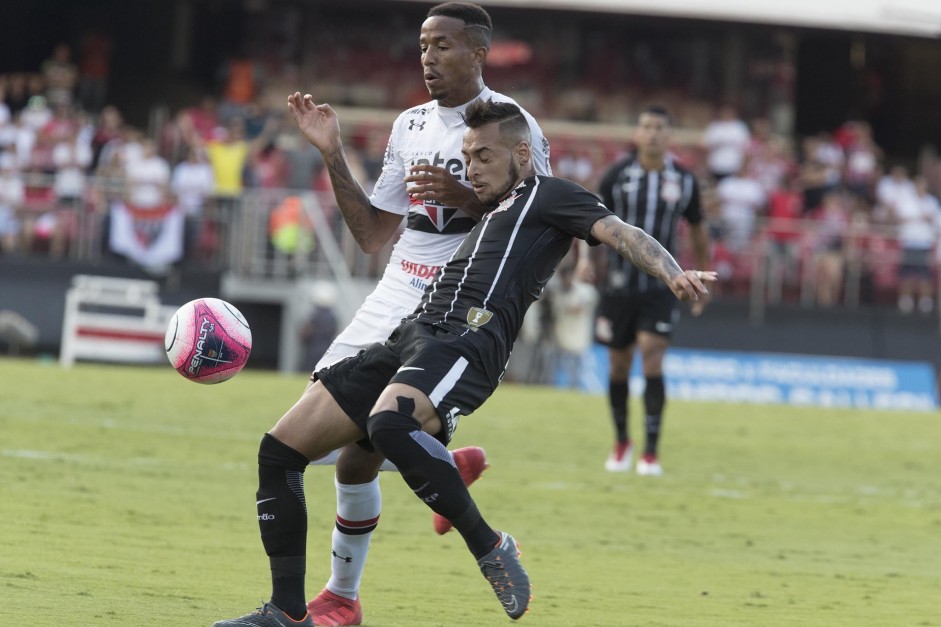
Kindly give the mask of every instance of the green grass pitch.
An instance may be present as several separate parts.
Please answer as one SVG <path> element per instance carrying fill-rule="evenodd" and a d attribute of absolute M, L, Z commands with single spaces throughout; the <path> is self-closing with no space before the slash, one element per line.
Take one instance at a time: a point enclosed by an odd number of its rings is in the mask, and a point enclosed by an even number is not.
<path fill-rule="evenodd" d="M 453 445 L 485 446 L 492 466 L 471 490 L 488 522 L 517 536 L 534 586 L 534 600 L 523 626 L 941 626 L 941 415 L 668 402 L 662 448 L 663 478 L 607 473 L 602 468 L 612 434 L 604 398 L 559 390 L 505 384 L 479 412 L 462 420 Z M 304 389 L 304 377 L 247 371 L 219 386 L 199 386 L 181 379 L 172 369 L 83 365 L 64 371 L 54 364 L 0 359 L 0 626 L 201 626 L 249 611 L 270 593 L 267 565 L 255 522 L 256 452 L 260 437 Z M 435 536 L 429 512 L 394 473 L 383 473 L 384 508 L 362 587 L 365 622 L 369 627 L 484 626 L 510 624 L 458 535 Z M 327 578 L 334 503 L 331 467 L 312 467 L 305 476 L 310 515 L 308 595 L 315 595 Z"/>

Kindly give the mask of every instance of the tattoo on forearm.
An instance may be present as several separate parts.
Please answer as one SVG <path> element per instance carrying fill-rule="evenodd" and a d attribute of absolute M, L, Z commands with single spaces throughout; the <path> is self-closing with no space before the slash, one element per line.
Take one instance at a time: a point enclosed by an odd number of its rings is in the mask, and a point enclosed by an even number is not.
<path fill-rule="evenodd" d="M 661 279 L 668 284 L 676 276 L 682 273 L 682 270 L 669 252 L 655 239 L 639 228 L 633 228 L 619 221 L 606 221 L 603 225 L 605 229 L 613 234 L 616 240 L 616 249 L 619 255 L 623 257 L 641 269 Z"/>
<path fill-rule="evenodd" d="M 369 235 L 372 231 L 370 218 L 372 215 L 369 200 L 359 183 L 354 179 L 341 150 L 331 152 L 326 161 L 328 171 L 337 203 L 352 234 L 357 241 Z"/>

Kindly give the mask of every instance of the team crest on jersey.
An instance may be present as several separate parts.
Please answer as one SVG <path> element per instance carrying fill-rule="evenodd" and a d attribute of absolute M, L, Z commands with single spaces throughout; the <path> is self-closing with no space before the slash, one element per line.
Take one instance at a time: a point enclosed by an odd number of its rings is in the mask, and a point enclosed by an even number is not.
<path fill-rule="evenodd" d="M 511 205 L 521 196 L 516 191 L 525 187 L 525 183 L 521 183 L 512 191 L 511 195 L 499 203 L 492 213 L 496 213 L 504 211 L 510 208 Z"/>
<path fill-rule="evenodd" d="M 467 318 L 467 324 L 474 330 L 488 323 L 491 319 L 494 313 L 481 307 L 473 307 L 468 311 Z"/>
<path fill-rule="evenodd" d="M 511 195 L 499 203 L 492 213 L 496 213 L 504 211 L 510 208 L 510 207 L 520 196 L 514 191 Z"/>
<path fill-rule="evenodd" d="M 664 180 L 661 186 L 661 193 L 660 193 L 662 200 L 668 203 L 674 203 L 679 201 L 682 195 L 677 173 L 669 172 L 664 175 Z"/>
<path fill-rule="evenodd" d="M 443 232 L 448 225 L 458 212 L 457 208 L 446 207 L 417 200 L 412 200 L 410 208 L 410 213 L 424 214 L 439 232 Z"/>

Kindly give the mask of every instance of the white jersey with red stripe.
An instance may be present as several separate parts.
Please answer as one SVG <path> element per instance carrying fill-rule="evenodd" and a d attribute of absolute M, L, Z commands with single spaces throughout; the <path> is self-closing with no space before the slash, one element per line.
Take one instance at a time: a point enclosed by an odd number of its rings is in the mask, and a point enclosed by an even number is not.
<path fill-rule="evenodd" d="M 431 201 L 411 200 L 404 179 L 412 165 L 428 164 L 445 168 L 464 184 L 469 186 L 461 150 L 465 126 L 463 114 L 469 102 L 454 108 L 443 107 L 435 100 L 402 112 L 395 120 L 386 149 L 382 172 L 375 185 L 370 201 L 376 208 L 405 217 L 405 228 L 393 248 L 389 262 L 376 288 L 364 302 L 347 328 L 342 331 L 316 366 L 315 371 L 356 353 L 372 343 L 384 341 L 404 317 L 412 313 L 420 302 L 425 289 L 477 222 L 459 209 Z M 532 132 L 532 152 L 536 173 L 551 176 L 549 144 L 535 120 L 528 112 L 523 111 Z M 516 102 L 485 87 L 476 98 L 498 102 Z"/>

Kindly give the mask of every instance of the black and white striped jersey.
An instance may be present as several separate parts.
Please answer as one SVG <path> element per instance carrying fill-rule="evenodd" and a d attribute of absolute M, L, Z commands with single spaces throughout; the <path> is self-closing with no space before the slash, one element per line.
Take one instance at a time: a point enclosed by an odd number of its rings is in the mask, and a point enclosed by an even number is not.
<path fill-rule="evenodd" d="M 426 290 L 421 304 L 410 318 L 420 323 L 442 326 L 461 333 L 469 330 L 491 333 L 508 352 L 522 324 L 524 315 L 529 306 L 540 297 L 546 284 L 570 248 L 573 238 L 583 239 L 594 245 L 599 244 L 590 234 L 591 227 L 598 220 L 612 214 L 596 196 L 579 185 L 565 179 L 535 175 L 526 179 L 475 227 Z"/>
<path fill-rule="evenodd" d="M 677 225 L 681 217 L 691 224 L 699 224 L 703 218 L 698 185 L 694 175 L 678 165 L 668 155 L 662 171 L 646 171 L 634 155 L 613 164 L 601 179 L 599 189 L 602 200 L 617 216 L 627 223 L 642 229 L 657 240 L 675 256 Z M 645 292 L 652 290 L 668 290 L 667 286 L 660 280 L 637 268 L 611 250 L 609 254 L 604 286 L 607 291 Z"/>

